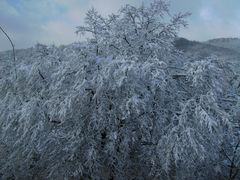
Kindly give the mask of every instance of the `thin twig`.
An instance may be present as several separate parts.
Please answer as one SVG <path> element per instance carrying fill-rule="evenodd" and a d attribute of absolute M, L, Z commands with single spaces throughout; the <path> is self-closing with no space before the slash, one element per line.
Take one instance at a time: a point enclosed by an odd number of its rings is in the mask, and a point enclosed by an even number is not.
<path fill-rule="evenodd" d="M 15 76 L 17 80 L 16 64 L 16 59 L 15 52 L 15 48 L 13 43 L 11 39 L 8 35 L 3 29 L 0 25 L 0 29 L 4 34 L 10 42 L 12 47 L 13 56 L 14 62 L 14 64 L 15 68 L 14 66 L 15 70 Z"/>

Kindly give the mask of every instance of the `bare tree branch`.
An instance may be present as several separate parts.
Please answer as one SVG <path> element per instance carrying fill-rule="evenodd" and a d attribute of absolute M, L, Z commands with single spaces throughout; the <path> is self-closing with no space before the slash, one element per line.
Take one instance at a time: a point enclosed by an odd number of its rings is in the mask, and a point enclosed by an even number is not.
<path fill-rule="evenodd" d="M 0 29 L 4 34 L 10 42 L 12 47 L 13 57 L 15 69 L 15 74 L 17 80 L 16 64 L 16 59 L 15 52 L 15 48 L 13 43 L 11 39 L 1 26 L 0 25 Z"/>

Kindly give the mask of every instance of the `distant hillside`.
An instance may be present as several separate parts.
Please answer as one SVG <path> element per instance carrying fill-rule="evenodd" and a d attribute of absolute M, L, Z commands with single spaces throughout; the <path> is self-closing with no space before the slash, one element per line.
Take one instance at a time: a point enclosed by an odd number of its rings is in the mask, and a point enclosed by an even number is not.
<path fill-rule="evenodd" d="M 234 50 L 238 52 L 240 52 L 240 39 L 238 38 L 219 38 L 215 39 L 212 39 L 205 42 L 207 44 L 213 45 L 215 46 L 222 47 Z"/>
<path fill-rule="evenodd" d="M 210 40 L 206 42 L 191 41 L 184 38 L 180 38 L 175 41 L 175 47 L 180 50 L 183 51 L 186 56 L 199 58 L 203 58 L 207 57 L 211 55 L 216 55 L 221 60 L 229 62 L 233 64 L 235 71 L 240 72 L 240 39 L 234 38 L 225 38 Z M 237 46 L 239 42 L 239 48 L 238 50 Z"/>
<path fill-rule="evenodd" d="M 201 57 L 205 57 L 213 54 L 221 57 L 222 56 L 227 57 L 232 56 L 237 57 L 235 56 L 240 56 L 240 50 L 238 51 L 231 49 L 232 48 L 222 47 L 213 44 L 204 43 L 196 41 L 191 41 L 184 38 L 180 38 L 176 40 L 174 45 L 175 45 L 176 48 L 186 53 L 187 54 L 193 54 Z"/>

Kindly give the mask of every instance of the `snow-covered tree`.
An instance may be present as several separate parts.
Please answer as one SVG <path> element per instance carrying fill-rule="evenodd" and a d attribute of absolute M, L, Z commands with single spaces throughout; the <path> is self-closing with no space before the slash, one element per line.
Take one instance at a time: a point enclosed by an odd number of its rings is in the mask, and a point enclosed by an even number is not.
<path fill-rule="evenodd" d="M 214 179 L 229 176 L 225 166 L 234 161 L 234 167 L 239 161 L 235 158 L 237 154 L 232 146 L 236 147 L 232 127 L 232 123 L 237 111 L 238 103 L 227 105 L 225 100 L 231 94 L 238 98 L 237 89 L 232 82 L 232 71 L 228 68 L 214 56 L 204 59 L 197 59 L 187 58 L 173 47 L 173 42 L 180 27 L 186 25 L 185 18 L 186 14 L 170 15 L 169 6 L 164 0 L 157 0 L 148 6 L 143 5 L 138 8 L 128 5 L 120 9 L 118 13 L 104 18 L 93 9 L 88 12 L 86 18 L 86 25 L 78 27 L 78 33 L 90 32 L 92 36 L 85 42 L 59 47 L 49 47 L 38 44 L 19 62 L 17 81 L 6 73 L 0 81 L 0 149 L 0 179 L 27 179 Z M 236 172 L 232 165 L 232 171 L 231 178 Z"/>

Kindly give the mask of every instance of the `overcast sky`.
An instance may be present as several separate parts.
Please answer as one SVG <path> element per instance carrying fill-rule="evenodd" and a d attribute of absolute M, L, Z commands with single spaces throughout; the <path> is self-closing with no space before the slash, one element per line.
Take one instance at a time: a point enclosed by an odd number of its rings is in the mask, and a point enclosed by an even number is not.
<path fill-rule="evenodd" d="M 121 6 L 127 3 L 135 5 L 141 4 L 142 0 L 4 0 L 0 0 L 0 25 L 9 33 L 15 44 L 16 48 L 23 48 L 30 47 L 37 43 L 54 44 L 68 44 L 79 40 L 79 37 L 75 34 L 76 26 L 83 24 L 84 20 L 84 15 L 89 8 L 94 7 L 101 13 L 105 15 L 112 12 L 116 12 Z M 239 37 L 240 31 L 240 0 L 171 0 L 171 8 L 173 12 L 188 11 L 192 13 L 192 16 L 188 18 L 189 25 L 188 28 L 181 31 L 180 36 L 193 40 L 204 41 L 208 39 L 222 37 Z M 0 33 L 0 51 L 10 49 L 9 43 L 4 36 Z M 145 2 L 149 2 L 151 0 L 143 0 Z"/>

